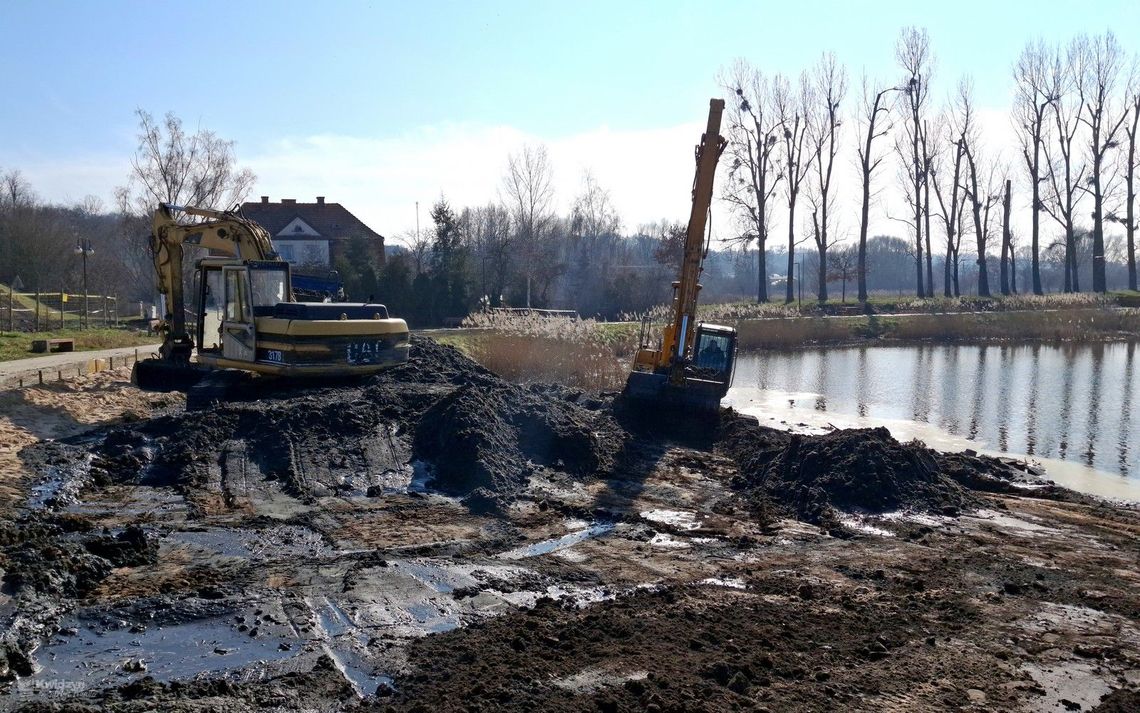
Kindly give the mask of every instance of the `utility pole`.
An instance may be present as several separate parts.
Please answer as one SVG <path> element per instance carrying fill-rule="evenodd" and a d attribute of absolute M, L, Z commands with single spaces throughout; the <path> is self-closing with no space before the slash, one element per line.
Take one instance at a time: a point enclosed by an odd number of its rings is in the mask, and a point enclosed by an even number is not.
<path fill-rule="evenodd" d="M 87 259 L 94 251 L 88 238 L 77 239 L 75 250 L 76 254 L 82 255 L 83 267 L 84 313 L 82 323 L 84 329 L 88 328 L 89 310 L 89 297 L 87 275 Z"/>

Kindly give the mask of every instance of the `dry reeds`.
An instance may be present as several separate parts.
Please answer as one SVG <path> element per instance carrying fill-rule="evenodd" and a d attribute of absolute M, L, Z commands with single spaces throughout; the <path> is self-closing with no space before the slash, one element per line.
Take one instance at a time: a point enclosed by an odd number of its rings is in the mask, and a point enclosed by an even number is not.
<path fill-rule="evenodd" d="M 463 326 L 482 330 L 467 339 L 467 348 L 471 357 L 503 378 L 520 383 L 537 382 L 554 382 L 588 390 L 611 390 L 623 387 L 628 371 L 627 353 L 633 353 L 627 344 L 629 329 L 606 330 L 593 320 L 553 317 L 522 313 L 475 314 L 466 319 Z"/>

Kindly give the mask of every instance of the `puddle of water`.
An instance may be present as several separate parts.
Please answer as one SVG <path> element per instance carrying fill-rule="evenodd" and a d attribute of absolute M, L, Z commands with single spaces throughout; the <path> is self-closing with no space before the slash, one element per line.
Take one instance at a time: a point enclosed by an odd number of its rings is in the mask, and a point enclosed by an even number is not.
<path fill-rule="evenodd" d="M 358 696 L 363 697 L 374 695 L 378 687 L 382 684 L 394 689 L 394 679 L 387 675 L 376 672 L 374 668 L 363 661 L 361 657 L 352 651 L 340 650 L 326 645 L 323 650 L 330 657 L 341 674 L 350 684 Z"/>
<path fill-rule="evenodd" d="M 261 529 L 240 529 L 212 528 L 203 530 L 170 532 L 161 543 L 167 547 L 189 546 L 208 551 L 219 556 L 246 559 L 254 558 L 264 560 L 280 559 L 297 556 L 304 557 L 332 556 L 336 552 L 327 545 L 319 534 L 305 527 L 294 525 L 284 525 Z"/>
<path fill-rule="evenodd" d="M 746 584 L 740 578 L 706 578 L 697 583 L 703 585 L 717 586 L 740 590 L 746 590 Z"/>
<path fill-rule="evenodd" d="M 97 686 L 117 685 L 136 675 L 122 670 L 127 659 L 142 659 L 146 665 L 145 673 L 160 681 L 190 678 L 198 674 L 219 674 L 260 663 L 290 658 L 300 652 L 301 646 L 290 645 L 289 650 L 280 650 L 280 644 L 287 638 L 283 635 L 253 638 L 235 630 L 229 617 L 216 617 L 183 624 L 152 628 L 139 632 L 127 628 L 107 630 L 92 629 L 77 620 L 63 623 L 78 630 L 72 636 L 51 642 L 37 651 L 38 672 L 30 679 Z"/>
<path fill-rule="evenodd" d="M 674 527 L 683 530 L 690 530 L 699 528 L 701 525 L 701 521 L 697 519 L 696 514 L 692 512 L 666 509 L 647 510 L 640 512 L 640 516 L 645 519 L 651 521 Z"/>
<path fill-rule="evenodd" d="M 947 516 L 901 511 L 878 514 L 878 518 L 889 521 L 903 521 L 923 525 L 930 527 L 940 527 L 953 521 L 953 519 Z"/>
<path fill-rule="evenodd" d="M 492 590 L 492 593 L 511 604 L 521 608 L 532 608 L 539 598 L 546 597 L 558 600 L 567 600 L 580 607 L 611 600 L 615 598 L 615 593 L 607 587 L 578 587 L 570 585 L 550 585 L 543 590 L 535 591 L 523 591 L 506 593 Z"/>
<path fill-rule="evenodd" d="M 618 672 L 595 668 L 587 668 L 575 674 L 555 679 L 551 681 L 557 686 L 566 690 L 582 693 L 592 693 L 603 688 L 620 685 L 629 681 L 644 680 L 648 677 L 648 671 Z"/>
<path fill-rule="evenodd" d="M 82 461 L 62 466 L 48 466 L 45 470 L 45 476 L 28 490 L 27 506 L 31 508 L 40 509 L 47 507 L 49 500 L 54 505 L 69 505 L 79 502 L 79 493 L 87 481 L 93 456 L 86 453 Z"/>
<path fill-rule="evenodd" d="M 657 533 L 649 540 L 649 544 L 653 546 L 668 549 L 686 549 L 691 547 L 690 541 L 679 539 L 671 535 L 664 533 Z"/>
<path fill-rule="evenodd" d="M 870 523 L 865 519 L 857 515 L 841 515 L 838 519 L 841 524 L 853 530 L 867 534 L 885 537 L 894 537 L 894 533 L 883 528 L 877 527 Z"/>
<path fill-rule="evenodd" d="M 1092 664 L 1081 661 L 1068 661 L 1046 666 L 1033 663 L 1024 664 L 1022 668 L 1045 692 L 1042 696 L 1034 700 L 1034 711 L 1065 711 L 1074 710 L 1063 704 L 1062 700 L 1078 704 L 1080 710 L 1088 710 L 1095 707 L 1103 696 L 1111 692 L 1112 686 L 1096 673 Z"/>
<path fill-rule="evenodd" d="M 981 520 L 1008 532 L 1015 532 L 1021 534 L 1043 535 L 1048 534 L 1061 534 L 1060 530 L 1034 523 L 1026 519 L 1015 517 L 991 510 L 981 510 L 963 518 Z"/>
<path fill-rule="evenodd" d="M 315 636 L 322 641 L 321 648 L 332 660 L 337 669 L 360 697 L 373 695 L 380 684 L 393 685 L 393 679 L 368 662 L 362 653 L 367 651 L 371 637 L 365 629 L 357 625 L 340 604 L 322 596 L 316 606 L 312 600 L 305 600 L 314 615 L 316 626 Z"/>
<path fill-rule="evenodd" d="M 551 553 L 570 547 L 586 540 L 608 533 L 614 529 L 614 525 L 610 523 L 597 523 L 585 529 L 556 538 L 546 540 L 507 551 L 499 554 L 497 558 L 515 560 L 533 557 Z"/>

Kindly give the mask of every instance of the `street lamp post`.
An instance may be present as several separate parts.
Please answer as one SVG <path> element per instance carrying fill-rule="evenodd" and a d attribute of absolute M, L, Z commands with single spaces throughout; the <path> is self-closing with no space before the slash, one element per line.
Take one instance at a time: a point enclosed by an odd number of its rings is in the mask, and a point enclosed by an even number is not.
<path fill-rule="evenodd" d="M 75 254 L 82 255 L 83 267 L 84 312 L 83 319 L 83 328 L 87 329 L 89 318 L 89 299 L 87 275 L 87 259 L 94 251 L 88 238 L 79 239 L 78 237 L 75 249 Z"/>

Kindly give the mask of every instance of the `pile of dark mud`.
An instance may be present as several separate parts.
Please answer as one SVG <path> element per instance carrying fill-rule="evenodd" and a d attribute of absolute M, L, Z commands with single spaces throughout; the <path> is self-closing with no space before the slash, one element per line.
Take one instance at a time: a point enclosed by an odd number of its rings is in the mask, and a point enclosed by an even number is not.
<path fill-rule="evenodd" d="M 322 496 L 376 493 L 390 476 L 417 461 L 426 466 L 436 490 L 468 499 L 475 509 L 493 509 L 520 489 L 539 467 L 577 476 L 609 472 L 626 435 L 602 403 L 568 390 L 537 386 L 528 388 L 506 382 L 454 349 L 425 338 L 413 338 L 413 360 L 359 383 L 284 389 L 246 385 L 238 399 L 204 411 L 178 413 L 112 428 L 96 447 L 90 475 L 97 485 L 116 483 L 171 486 L 188 491 L 216 491 L 223 488 L 229 470 L 279 483 L 286 492 L 309 503 Z"/>
<path fill-rule="evenodd" d="M 952 515 L 981 504 L 975 491 L 1008 492 L 1012 489 L 1010 468 L 996 459 L 957 454 L 944 454 L 926 447 L 922 442 L 899 443 L 885 428 L 836 430 L 822 435 L 791 434 L 760 426 L 756 420 L 725 411 L 718 448 L 738 463 L 739 473 L 732 485 L 758 508 L 780 507 L 795 517 L 818 524 L 835 525 L 838 511 L 853 513 L 881 513 L 900 510 L 931 512 Z"/>
<path fill-rule="evenodd" d="M 631 464 L 619 462 L 630 440 L 679 442 L 677 433 L 699 434 L 697 449 L 717 448 L 738 463 L 737 489 L 754 504 L 764 501 L 808 522 L 831 523 L 833 511 L 878 512 L 906 509 L 948 513 L 978 505 L 970 490 L 1009 491 L 1002 465 L 993 460 L 940 454 L 917 443 L 900 444 L 884 429 L 846 430 L 819 436 L 794 435 L 759 426 L 756 420 L 724 410 L 719 428 L 676 428 L 681 418 L 665 419 L 666 428 L 651 428 L 626 404 L 551 385 L 520 386 L 503 380 L 452 347 L 413 336 L 413 359 L 361 383 L 298 387 L 253 383 L 236 399 L 206 411 L 177 413 L 112 428 L 95 447 L 89 476 L 96 485 L 119 483 L 174 486 L 188 493 L 225 493 L 228 479 L 276 483 L 286 492 L 308 503 L 325 496 L 381 494 L 395 476 L 422 465 L 435 489 L 462 498 L 475 510 L 494 510 L 508 503 L 537 471 L 547 469 L 573 477 L 618 475 Z"/>

